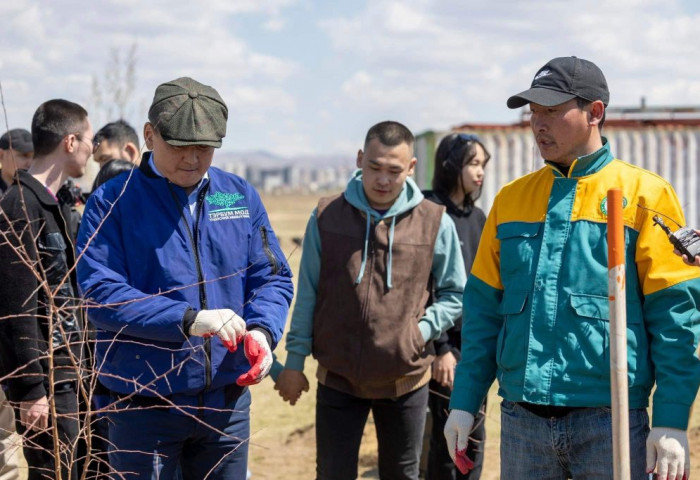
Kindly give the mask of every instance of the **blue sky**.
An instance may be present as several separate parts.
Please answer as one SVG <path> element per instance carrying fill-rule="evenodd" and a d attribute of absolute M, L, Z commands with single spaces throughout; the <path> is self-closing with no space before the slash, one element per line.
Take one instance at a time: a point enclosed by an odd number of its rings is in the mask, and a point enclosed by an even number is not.
<path fill-rule="evenodd" d="M 13 0 L 0 3 L 0 75 L 9 127 L 28 127 L 34 110 L 44 100 L 59 97 L 79 102 L 88 108 L 96 128 L 109 119 L 97 105 L 91 88 L 94 76 L 102 81 L 114 48 L 123 56 L 132 44 L 137 46 L 136 86 L 125 116 L 140 132 L 156 85 L 186 74 L 217 88 L 229 106 L 230 116 L 224 151 L 267 150 L 286 157 L 304 154 L 345 154 L 353 158 L 369 126 L 386 118 L 401 121 L 417 133 L 429 129 L 443 130 L 459 123 L 509 123 L 518 120 L 518 112 L 506 109 L 506 97 L 527 88 L 536 70 L 552 57 L 574 55 L 592 60 L 606 73 L 611 92 L 611 106 L 634 106 L 645 96 L 648 105 L 700 105 L 700 51 L 695 33 L 700 22 L 700 7 L 690 0 L 538 1 L 408 0 L 338 1 L 304 0 L 221 0 L 193 2 L 174 0 L 96 0 L 91 2 L 34 0 Z"/>

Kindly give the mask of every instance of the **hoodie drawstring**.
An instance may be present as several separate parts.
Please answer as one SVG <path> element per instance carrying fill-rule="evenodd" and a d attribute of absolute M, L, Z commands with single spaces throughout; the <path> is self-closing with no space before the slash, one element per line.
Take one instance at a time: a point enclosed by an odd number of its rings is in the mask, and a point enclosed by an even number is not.
<path fill-rule="evenodd" d="M 365 211 L 367 217 L 366 228 L 366 232 L 364 244 L 362 260 L 360 270 L 355 282 L 356 285 L 361 283 L 362 278 L 364 274 L 367 259 L 367 255 L 369 236 L 371 224 L 370 225 L 371 220 L 371 216 L 369 210 Z"/>
<path fill-rule="evenodd" d="M 394 233 L 396 216 L 393 216 L 389 233 L 389 242 L 388 247 L 389 251 L 388 254 L 387 277 L 387 289 L 392 290 L 392 272 L 393 254 L 392 256 Z"/>
<path fill-rule="evenodd" d="M 388 259 L 386 285 L 388 290 L 392 290 L 392 274 L 393 252 L 393 246 L 395 226 L 396 216 L 393 216 L 392 219 L 389 233 L 388 250 Z M 369 211 L 366 211 L 367 220 L 366 227 L 366 232 L 361 265 L 359 273 L 355 281 L 355 284 L 360 284 L 364 274 L 367 258 L 368 245 L 371 225 L 371 216 Z"/>

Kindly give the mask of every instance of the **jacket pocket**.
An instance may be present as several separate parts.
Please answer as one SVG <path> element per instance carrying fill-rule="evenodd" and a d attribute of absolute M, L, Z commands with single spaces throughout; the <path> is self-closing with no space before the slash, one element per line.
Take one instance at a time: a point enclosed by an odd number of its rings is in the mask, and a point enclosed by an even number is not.
<path fill-rule="evenodd" d="M 570 305 L 575 314 L 572 324 L 576 341 L 571 348 L 578 354 L 571 359 L 570 368 L 575 371 L 580 369 L 591 372 L 601 377 L 609 377 L 609 344 L 610 340 L 609 331 L 609 301 L 607 296 L 573 293 L 570 296 Z"/>
<path fill-rule="evenodd" d="M 577 315 L 588 318 L 597 319 L 605 321 L 609 321 L 609 300 L 607 296 L 572 293 L 570 299 L 571 305 Z"/>
<path fill-rule="evenodd" d="M 576 327 L 575 334 L 577 341 L 576 349 L 581 355 L 580 362 L 582 367 L 588 370 L 595 370 L 599 376 L 609 378 L 610 360 L 610 317 L 609 298 L 606 296 L 576 293 L 571 293 L 570 303 L 573 310 L 579 318 L 575 322 Z M 641 314 L 637 313 L 640 309 L 628 304 L 626 321 L 627 331 L 627 355 L 630 387 L 641 384 L 646 385 L 651 381 L 648 373 L 652 367 L 649 362 L 647 353 L 648 347 Z"/>
<path fill-rule="evenodd" d="M 260 226 L 259 229 L 261 237 L 263 251 L 265 254 L 271 266 L 272 274 L 275 275 L 279 272 L 280 268 L 280 263 L 272 250 L 270 243 L 270 238 L 271 232 L 268 232 L 265 226 Z"/>
<path fill-rule="evenodd" d="M 540 232 L 542 224 L 538 222 L 532 223 L 520 222 L 516 223 L 506 223 L 498 225 L 496 237 L 500 242 L 500 268 L 502 280 L 507 291 L 508 288 L 508 279 L 517 276 L 530 275 L 533 271 L 533 267 L 536 263 L 541 243 Z"/>
<path fill-rule="evenodd" d="M 498 364 L 499 368 L 505 371 L 513 370 L 524 364 L 527 357 L 527 351 L 529 340 L 529 325 L 528 316 L 525 307 L 527 303 L 528 292 L 506 290 L 499 308 L 499 313 L 505 318 L 499 333 L 497 351 Z"/>

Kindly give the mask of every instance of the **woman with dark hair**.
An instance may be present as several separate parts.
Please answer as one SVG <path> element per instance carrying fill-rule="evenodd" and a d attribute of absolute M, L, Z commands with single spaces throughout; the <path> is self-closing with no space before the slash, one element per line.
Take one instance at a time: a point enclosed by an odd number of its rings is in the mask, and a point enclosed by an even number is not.
<path fill-rule="evenodd" d="M 477 135 L 451 134 L 442 139 L 436 152 L 432 191 L 423 192 L 427 199 L 445 206 L 456 227 L 460 241 L 466 272 L 470 272 L 486 217 L 483 211 L 473 204 L 481 192 L 485 166 L 491 157 Z M 461 356 L 461 317 L 455 320 L 455 325 L 434 342 L 437 356 L 433 363 L 429 402 L 432 419 L 432 428 L 426 480 L 480 479 L 484 454 L 485 430 L 484 420 L 485 402 L 476 418 L 467 449 L 467 455 L 474 463 L 474 467 L 465 475 L 457 471 L 445 444 L 443 432 L 449 409 L 449 400 L 453 385 L 455 367 Z"/>
<path fill-rule="evenodd" d="M 92 193 L 101 185 L 121 173 L 129 171 L 135 168 L 135 164 L 123 159 L 112 159 L 103 163 L 95 178 L 92 188 Z"/>

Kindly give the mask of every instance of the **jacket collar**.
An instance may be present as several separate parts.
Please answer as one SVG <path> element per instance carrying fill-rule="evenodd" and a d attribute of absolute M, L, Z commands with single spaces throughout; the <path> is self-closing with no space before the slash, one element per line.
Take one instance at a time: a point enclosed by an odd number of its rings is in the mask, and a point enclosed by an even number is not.
<path fill-rule="evenodd" d="M 152 168 L 149 161 L 152 153 L 151 151 L 147 151 L 142 154 L 142 158 L 139 166 L 139 170 L 143 173 L 150 178 L 161 178 Z"/>
<path fill-rule="evenodd" d="M 26 171 L 18 171 L 18 180 L 21 185 L 34 193 L 34 194 L 42 204 L 49 205 L 58 205 L 56 198 L 51 194 L 45 185 L 44 185 Z"/>
<path fill-rule="evenodd" d="M 446 207 L 448 214 L 457 217 L 466 217 L 470 216 L 473 210 L 473 205 L 468 205 L 465 209 L 459 208 L 445 193 L 431 190 L 427 190 L 423 192 L 425 197 L 433 201 Z"/>
<path fill-rule="evenodd" d="M 603 146 L 598 150 L 587 155 L 579 157 L 573 161 L 568 171 L 568 178 L 578 178 L 587 176 L 598 172 L 613 160 L 613 156 L 610 150 L 610 146 L 607 138 L 602 137 Z M 565 177 L 554 163 L 546 161 L 544 162 L 550 166 L 553 172 L 556 177 Z"/>

